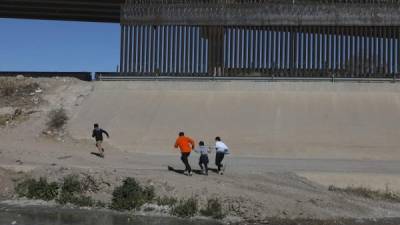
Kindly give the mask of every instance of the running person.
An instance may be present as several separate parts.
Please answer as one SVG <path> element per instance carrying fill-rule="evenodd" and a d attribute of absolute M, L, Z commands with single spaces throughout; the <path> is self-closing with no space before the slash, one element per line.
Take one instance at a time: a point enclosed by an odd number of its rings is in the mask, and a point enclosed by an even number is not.
<path fill-rule="evenodd" d="M 103 137 L 103 133 L 106 134 L 107 138 L 109 138 L 109 136 L 108 132 L 100 128 L 98 124 L 94 124 L 94 128 L 92 132 L 92 137 L 95 138 L 96 142 L 96 146 L 99 152 L 101 157 L 104 157 L 104 148 L 102 147 Z"/>
<path fill-rule="evenodd" d="M 196 152 L 200 154 L 199 162 L 199 165 L 204 175 L 208 175 L 208 165 L 209 161 L 208 154 L 210 153 L 210 149 L 209 148 L 205 146 L 203 141 L 200 141 L 199 143 L 199 147 L 195 149 L 195 153 Z"/>
<path fill-rule="evenodd" d="M 180 147 L 179 148 L 181 152 L 181 159 L 185 166 L 185 169 L 184 174 L 187 175 L 192 176 L 192 173 L 191 168 L 189 163 L 188 158 L 190 155 L 191 151 L 195 148 L 195 144 L 193 140 L 191 138 L 184 135 L 184 132 L 180 132 L 179 135 L 179 136 L 176 140 L 174 147 L 176 148 Z"/>
<path fill-rule="evenodd" d="M 223 166 L 222 162 L 226 153 L 227 155 L 229 151 L 229 149 L 225 143 L 223 143 L 220 137 L 216 137 L 215 139 L 216 143 L 215 144 L 216 154 L 215 163 L 218 168 L 218 173 L 222 175 L 224 170 L 224 166 Z"/>

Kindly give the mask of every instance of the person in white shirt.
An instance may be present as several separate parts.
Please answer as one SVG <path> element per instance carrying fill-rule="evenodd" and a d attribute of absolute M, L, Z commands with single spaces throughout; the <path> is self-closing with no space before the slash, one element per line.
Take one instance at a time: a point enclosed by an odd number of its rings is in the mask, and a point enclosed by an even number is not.
<path fill-rule="evenodd" d="M 226 153 L 227 155 L 229 151 L 229 149 L 225 143 L 223 143 L 220 137 L 216 137 L 215 139 L 216 143 L 215 145 L 216 153 L 215 163 L 218 168 L 218 173 L 222 175 L 223 173 L 224 168 L 222 162 Z"/>

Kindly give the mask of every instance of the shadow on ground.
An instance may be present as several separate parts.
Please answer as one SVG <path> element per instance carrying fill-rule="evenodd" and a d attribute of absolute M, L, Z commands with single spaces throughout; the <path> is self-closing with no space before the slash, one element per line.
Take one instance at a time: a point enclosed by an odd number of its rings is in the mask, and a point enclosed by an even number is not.
<path fill-rule="evenodd" d="M 175 169 L 174 167 L 170 166 L 168 166 L 168 170 L 176 173 L 184 175 L 182 174 L 184 174 L 184 170 L 182 169 Z M 196 174 L 203 175 L 202 171 L 197 169 L 192 169 L 192 172 Z M 216 173 L 218 173 L 218 170 L 215 168 L 209 168 L 209 171 Z"/>

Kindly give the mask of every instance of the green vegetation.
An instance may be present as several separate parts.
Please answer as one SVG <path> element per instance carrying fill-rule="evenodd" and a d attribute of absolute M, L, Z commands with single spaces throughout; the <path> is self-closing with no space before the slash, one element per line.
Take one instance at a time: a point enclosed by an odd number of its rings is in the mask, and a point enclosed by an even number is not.
<path fill-rule="evenodd" d="M 200 211 L 201 215 L 214 218 L 215 219 L 221 219 L 225 217 L 225 215 L 223 212 L 222 205 L 219 200 L 220 199 L 215 198 L 213 199 L 208 199 L 207 203 L 207 207 L 205 209 L 201 209 Z"/>
<path fill-rule="evenodd" d="M 95 206 L 95 207 L 100 208 L 106 208 L 107 206 L 107 204 L 101 201 L 96 201 Z"/>
<path fill-rule="evenodd" d="M 57 183 L 54 182 L 50 183 L 47 182 L 46 178 L 40 178 L 38 181 L 34 179 L 28 179 L 18 184 L 15 189 L 16 192 L 19 197 L 26 197 L 30 199 L 41 199 L 47 201 L 53 200 L 57 197 L 59 188 Z"/>
<path fill-rule="evenodd" d="M 82 207 L 96 207 L 103 208 L 108 207 L 106 203 L 100 201 L 96 201 L 86 193 L 90 192 L 95 192 L 99 190 L 98 183 L 90 176 L 81 178 L 77 175 L 67 175 L 59 185 L 55 182 L 49 183 L 44 177 L 38 180 L 32 179 L 27 179 L 17 184 L 15 190 L 19 197 L 26 197 L 30 199 L 39 199 L 47 201 L 54 200 L 63 205 L 67 204 L 71 204 Z M 160 206 L 169 206 L 171 209 L 171 214 L 180 217 L 186 218 L 195 216 L 199 212 L 197 199 L 192 198 L 178 200 L 174 197 L 156 197 L 154 188 L 151 186 L 143 186 L 133 178 L 126 178 L 121 186 L 116 187 L 112 193 L 113 197 L 109 208 L 116 210 L 134 210 L 139 208 L 146 203 L 155 203 Z M 207 200 L 207 206 L 200 210 L 201 215 L 217 219 L 221 219 L 225 216 L 219 199 L 216 198 Z M 150 211 L 155 210 L 149 206 L 143 211 Z"/>
<path fill-rule="evenodd" d="M 69 175 L 64 178 L 63 183 L 61 187 L 61 191 L 65 193 L 81 193 L 83 190 L 81 186 L 81 183 L 78 176 L 76 175 Z"/>
<path fill-rule="evenodd" d="M 58 130 L 62 128 L 65 125 L 69 118 L 68 117 L 64 108 L 60 108 L 58 109 L 54 109 L 49 112 L 48 117 L 49 121 L 48 119 L 47 125 L 49 129 Z"/>
<path fill-rule="evenodd" d="M 198 203 L 196 199 L 192 197 L 192 198 L 180 200 L 172 209 L 172 214 L 176 216 L 181 217 L 187 218 L 188 217 L 192 217 L 197 214 L 198 210 Z"/>
<path fill-rule="evenodd" d="M 84 207 L 91 207 L 95 205 L 96 203 L 90 196 L 80 195 L 76 195 L 65 193 L 61 193 L 60 197 L 56 200 L 61 204 L 65 204 L 69 203 L 77 206 Z"/>
<path fill-rule="evenodd" d="M 388 190 L 384 191 L 374 190 L 368 188 L 362 187 L 350 187 L 342 188 L 331 185 L 328 189 L 329 191 L 348 194 L 370 199 L 381 200 L 397 202 L 400 202 L 400 195 L 396 193 L 392 192 Z"/>
<path fill-rule="evenodd" d="M 138 208 L 144 204 L 153 200 L 155 196 L 154 189 L 153 187 L 143 187 L 133 178 L 127 178 L 123 181 L 123 185 L 116 188 L 113 192 L 113 196 L 111 206 L 112 209 L 119 210 L 130 210 Z"/>
<path fill-rule="evenodd" d="M 169 197 L 166 196 L 162 197 L 157 197 L 156 200 L 157 205 L 162 206 L 168 206 L 172 207 L 173 206 L 177 203 L 177 199 L 173 197 Z"/>
<path fill-rule="evenodd" d="M 95 205 L 95 201 L 89 196 L 85 196 L 84 193 L 87 191 L 87 187 L 83 185 L 85 183 L 76 175 L 70 175 L 66 177 L 65 177 L 61 186 L 61 189 L 59 197 L 57 200 L 60 204 L 65 204 L 70 203 L 74 205 L 81 206 L 90 206 L 88 207 Z"/>
<path fill-rule="evenodd" d="M 18 184 L 15 189 L 16 192 L 19 197 L 26 197 L 30 199 L 39 199 L 47 201 L 54 200 L 61 204 L 65 204 L 70 203 L 79 206 L 93 206 L 96 202 L 90 197 L 83 194 L 87 191 L 83 188 L 82 183 L 76 175 L 71 175 L 64 178 L 63 183 L 60 185 L 55 182 L 50 183 L 49 184 L 45 178 L 40 178 L 39 180 L 31 179 L 27 179 Z"/>

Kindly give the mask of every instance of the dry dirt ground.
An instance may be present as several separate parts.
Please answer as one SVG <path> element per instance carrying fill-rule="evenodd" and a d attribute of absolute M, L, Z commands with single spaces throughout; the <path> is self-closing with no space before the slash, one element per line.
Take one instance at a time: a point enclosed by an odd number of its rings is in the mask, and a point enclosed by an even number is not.
<path fill-rule="evenodd" d="M 230 215 L 256 221 L 264 221 L 271 217 L 286 218 L 316 218 L 320 219 L 400 217 L 400 204 L 391 202 L 371 200 L 328 191 L 327 185 L 335 184 L 339 186 L 358 185 L 399 190 L 400 154 L 395 147 L 400 146 L 398 137 L 399 121 L 394 120 L 399 112 L 400 86 L 389 84 L 287 84 L 221 83 L 162 83 L 131 82 L 90 83 L 71 79 L 54 79 L 36 79 L 42 90 L 40 103 L 30 107 L 31 113 L 29 119 L 15 125 L 0 128 L 0 198 L 8 199 L 13 197 L 12 191 L 14 183 L 26 176 L 40 177 L 44 176 L 51 180 L 61 180 L 63 176 L 73 173 L 93 176 L 100 185 L 102 191 L 95 195 L 96 199 L 109 200 L 114 187 L 121 184 L 122 179 L 128 176 L 137 178 L 144 184 L 154 185 L 159 196 L 196 197 L 204 204 L 207 198 L 216 197 L 222 200 Z M 214 134 L 225 134 L 228 145 L 232 146 L 232 154 L 226 159 L 227 171 L 223 176 L 211 172 L 208 177 L 197 174 L 190 177 L 168 170 L 168 166 L 178 169 L 183 168 L 176 150 L 172 149 L 175 136 L 180 129 L 190 132 L 195 137 L 203 137 L 208 142 Z M 50 110 L 63 106 L 67 111 L 70 119 L 65 132 L 53 138 L 42 133 L 46 128 L 47 114 Z M 111 133 L 111 138 L 105 142 L 106 156 L 103 160 L 89 153 L 96 150 L 90 135 L 93 122 L 99 122 Z M 197 168 L 197 154 L 191 156 L 192 167 Z M 336 135 L 331 138 L 325 134 L 317 134 L 326 131 Z M 322 116 L 310 109 L 321 109 Z M 276 110 L 267 108 L 269 100 Z M 272 135 L 271 146 L 265 137 Z M 262 120 L 263 115 L 268 117 L 272 113 L 274 117 Z M 218 121 L 227 128 L 219 129 Z M 232 113 L 227 116 L 224 106 Z M 262 127 L 269 123 L 274 124 L 267 128 Z M 307 139 L 301 141 L 296 134 Z M 240 121 L 240 114 L 247 122 Z M 187 126 L 175 125 L 187 122 Z M 296 149 L 296 139 L 300 143 Z M 239 136 L 243 136 L 243 145 Z M 197 126 L 200 132 L 195 132 Z"/>

